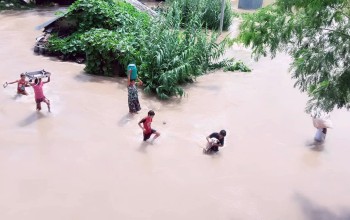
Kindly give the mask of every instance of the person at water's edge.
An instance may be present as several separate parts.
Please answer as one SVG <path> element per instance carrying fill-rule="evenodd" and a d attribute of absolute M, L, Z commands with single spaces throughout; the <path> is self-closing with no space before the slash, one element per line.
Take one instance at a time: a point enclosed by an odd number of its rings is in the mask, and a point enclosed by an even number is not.
<path fill-rule="evenodd" d="M 143 131 L 143 141 L 149 140 L 148 139 L 152 136 L 150 135 L 155 134 L 151 142 L 152 142 L 161 135 L 160 134 L 160 133 L 153 129 L 151 127 L 152 120 L 155 114 L 153 110 L 151 110 L 148 112 L 148 116 L 147 116 L 141 120 L 138 124 L 139 126 Z M 142 123 L 143 125 L 143 126 L 141 125 Z"/>
<path fill-rule="evenodd" d="M 224 139 L 226 135 L 226 131 L 225 130 L 221 130 L 219 133 L 215 132 L 211 134 L 207 137 L 206 138 L 209 144 L 211 144 L 211 147 L 206 151 L 211 152 L 217 152 L 219 151 L 219 147 L 223 147 L 224 145 Z M 211 143 L 210 139 L 212 138 L 215 138 L 219 141 L 216 143 Z"/>

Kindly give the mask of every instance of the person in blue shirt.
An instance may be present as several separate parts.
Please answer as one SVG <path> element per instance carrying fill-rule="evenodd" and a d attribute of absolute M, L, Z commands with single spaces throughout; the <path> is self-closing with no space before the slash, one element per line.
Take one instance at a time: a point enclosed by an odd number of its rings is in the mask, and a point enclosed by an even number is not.
<path fill-rule="evenodd" d="M 127 83 L 128 93 L 128 100 L 129 112 L 133 114 L 134 113 L 138 113 L 141 109 L 138 97 L 137 85 L 140 86 L 144 83 L 139 79 L 136 65 L 132 63 L 128 65 L 127 70 L 127 75 L 128 79 Z"/>

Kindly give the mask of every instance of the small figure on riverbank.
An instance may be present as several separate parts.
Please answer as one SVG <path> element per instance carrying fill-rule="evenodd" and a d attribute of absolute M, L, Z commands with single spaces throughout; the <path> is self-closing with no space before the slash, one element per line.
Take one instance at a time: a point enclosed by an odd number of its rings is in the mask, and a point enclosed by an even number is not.
<path fill-rule="evenodd" d="M 4 87 L 5 88 L 6 88 L 8 84 L 12 84 L 17 83 L 17 94 L 26 95 L 28 95 L 27 90 L 26 92 L 25 87 L 28 87 L 29 86 L 29 82 L 25 80 L 25 76 L 26 77 L 24 73 L 21 73 L 20 75 L 20 79 L 12 82 L 7 82 L 3 85 Z"/>
<path fill-rule="evenodd" d="M 155 114 L 153 110 L 151 110 L 147 113 L 149 114 L 138 123 L 139 127 L 143 130 L 143 141 L 144 141 L 148 140 L 151 136 L 152 134 L 156 134 L 155 135 L 152 140 L 151 142 L 152 144 L 154 140 L 160 136 L 160 133 L 155 130 L 151 128 L 151 124 L 154 116 Z M 141 125 L 142 123 L 143 125 L 143 126 Z"/>
<path fill-rule="evenodd" d="M 138 113 L 141 109 L 138 97 L 138 93 L 136 85 L 137 86 L 142 86 L 143 82 L 138 78 L 137 69 L 136 65 L 134 64 L 129 64 L 127 70 L 128 82 L 127 80 L 128 96 L 128 100 L 129 112 L 132 113 Z"/>
<path fill-rule="evenodd" d="M 204 149 L 204 153 L 214 153 L 219 151 L 219 147 L 223 147 L 224 145 L 224 139 L 226 135 L 226 131 L 225 130 L 221 130 L 219 133 L 215 132 L 211 134 L 207 137 L 206 138 L 207 142 L 207 147 L 208 148 Z"/>
<path fill-rule="evenodd" d="M 48 100 L 45 96 L 43 92 L 43 85 L 51 81 L 49 76 L 46 82 L 42 82 L 42 79 L 40 78 L 35 78 L 34 83 L 30 83 L 30 84 L 33 88 L 35 96 L 36 106 L 36 110 L 39 111 L 41 110 L 41 102 L 45 102 L 47 105 L 49 113 L 50 111 L 50 100 Z"/>

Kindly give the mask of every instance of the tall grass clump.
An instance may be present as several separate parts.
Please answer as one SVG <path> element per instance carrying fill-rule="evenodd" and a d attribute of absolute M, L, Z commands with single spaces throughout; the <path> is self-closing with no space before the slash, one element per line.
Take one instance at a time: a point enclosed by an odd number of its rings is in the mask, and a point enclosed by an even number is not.
<path fill-rule="evenodd" d="M 198 76 L 206 73 L 211 65 L 225 52 L 225 41 L 217 44 L 217 39 L 218 35 L 214 33 L 210 35 L 208 31 L 202 29 L 201 16 L 194 11 L 188 15 L 188 22 L 183 27 L 181 9 L 180 4 L 175 3 L 168 10 L 165 15 L 151 25 L 148 31 L 142 35 L 143 40 L 141 55 L 142 62 L 140 67 L 140 74 L 144 81 L 146 81 L 145 91 L 156 93 L 162 99 L 166 99 L 172 96 L 182 96 L 184 92 L 181 86 L 185 83 L 192 82 Z"/>
<path fill-rule="evenodd" d="M 173 4 L 178 4 L 181 9 L 182 19 L 182 24 L 188 23 L 191 18 L 191 13 L 196 12 L 200 17 L 200 19 L 203 24 L 203 27 L 207 27 L 209 29 L 214 30 L 218 30 L 220 24 L 221 4 L 222 4 L 221 0 L 167 0 L 167 2 L 171 8 Z M 228 30 L 228 29 L 232 23 L 232 20 L 234 15 L 232 10 L 231 1 L 229 0 L 225 0 L 224 20 L 223 25 L 223 30 Z"/>

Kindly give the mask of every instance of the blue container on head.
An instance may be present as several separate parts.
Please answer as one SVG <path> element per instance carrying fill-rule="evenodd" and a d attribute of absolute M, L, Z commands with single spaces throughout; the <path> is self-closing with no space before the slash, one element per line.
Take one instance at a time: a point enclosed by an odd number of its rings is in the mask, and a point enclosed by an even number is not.
<path fill-rule="evenodd" d="M 130 80 L 136 80 L 137 78 L 137 68 L 135 64 L 129 64 L 127 68 L 128 75 L 131 70 L 130 76 Z"/>

